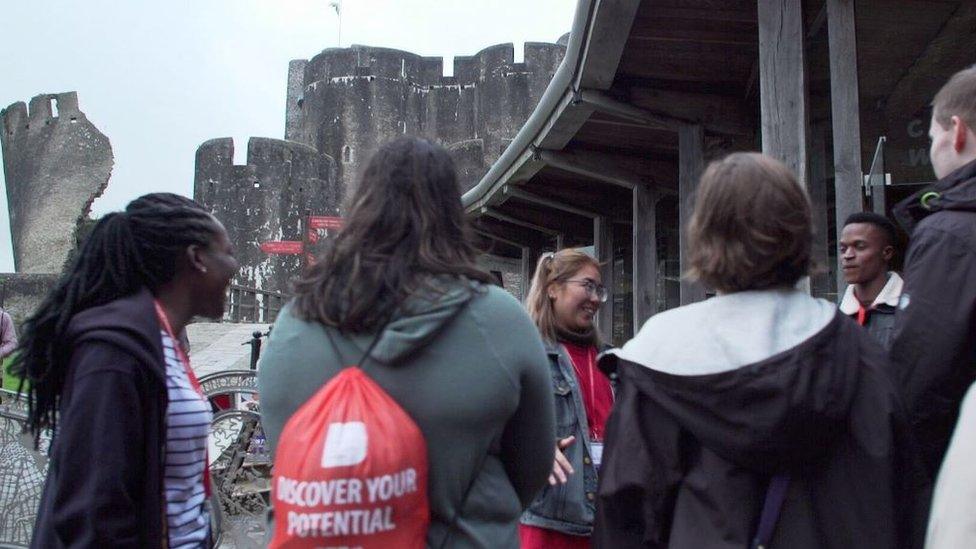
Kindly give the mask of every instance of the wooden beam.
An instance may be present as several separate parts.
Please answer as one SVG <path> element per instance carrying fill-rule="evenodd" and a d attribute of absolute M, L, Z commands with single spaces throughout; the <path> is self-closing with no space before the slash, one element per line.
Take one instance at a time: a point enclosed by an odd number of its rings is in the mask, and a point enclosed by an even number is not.
<path fill-rule="evenodd" d="M 756 23 L 755 13 L 751 10 L 720 9 L 697 7 L 662 7 L 654 6 L 649 12 L 654 19 L 685 19 L 695 21 L 718 21 L 724 23 Z M 640 22 L 647 18 L 641 16 Z"/>
<path fill-rule="evenodd" d="M 627 92 L 628 103 L 622 103 L 630 109 L 621 112 L 621 116 L 629 115 L 633 118 L 644 117 L 648 126 L 657 123 L 670 130 L 675 131 L 682 125 L 689 123 L 702 123 L 707 132 L 730 135 L 754 135 L 756 127 L 754 114 L 744 101 L 739 101 L 732 97 L 716 94 L 687 92 L 649 88 L 635 83 Z M 595 110 L 604 110 L 594 105 Z"/>
<path fill-rule="evenodd" d="M 827 11 L 830 66 L 831 112 L 833 135 L 835 210 L 835 237 L 839 234 L 848 215 L 862 210 L 862 173 L 859 94 L 854 4 L 854 0 L 827 0 Z M 836 276 L 838 293 L 846 286 L 841 269 L 836 269 Z"/>
<path fill-rule="evenodd" d="M 797 177 L 801 185 L 806 186 L 807 172 L 807 134 L 808 128 L 807 81 L 805 65 L 802 0 L 758 0 L 759 35 L 760 39 L 759 64 L 762 146 L 763 153 L 782 161 Z"/>
<path fill-rule="evenodd" d="M 813 224 L 813 236 L 811 253 L 814 265 L 818 270 L 811 278 L 811 294 L 836 303 L 836 291 L 831 288 L 831 273 L 836 267 L 830 259 L 828 234 L 829 226 L 828 219 L 829 215 L 826 190 L 827 180 L 827 163 L 826 128 L 823 123 L 812 126 L 810 137 L 810 178 L 808 186 Z"/>
<path fill-rule="evenodd" d="M 598 312 L 597 325 L 602 340 L 606 343 L 612 343 L 613 335 L 613 298 L 612 293 L 614 276 L 613 263 L 613 229 L 612 220 L 602 216 L 594 219 L 594 254 L 601 266 L 600 270 L 603 283 L 611 293 L 606 302 L 602 304 Z"/>
<path fill-rule="evenodd" d="M 559 231 L 507 215 L 493 208 L 483 207 L 481 210 L 483 215 L 489 217 L 508 223 L 533 230 L 543 233 L 550 236 L 555 236 L 559 234 Z"/>
<path fill-rule="evenodd" d="M 521 284 L 520 301 L 525 304 L 531 284 L 532 277 L 534 273 L 534 265 L 533 260 L 535 255 L 531 247 L 521 247 L 520 268 Z"/>
<path fill-rule="evenodd" d="M 629 189 L 634 188 L 642 179 L 639 175 L 631 173 L 621 169 L 617 166 L 610 165 L 596 161 L 592 157 L 592 153 L 578 154 L 545 150 L 539 150 L 540 157 L 546 164 L 555 168 L 587 177 L 595 180 Z"/>
<path fill-rule="evenodd" d="M 654 189 L 644 185 L 633 188 L 633 226 L 632 230 L 633 264 L 632 286 L 633 298 L 633 330 L 636 335 L 644 322 L 657 312 L 657 276 L 658 270 L 656 232 L 656 207 L 659 196 Z"/>
<path fill-rule="evenodd" d="M 705 300 L 705 289 L 701 283 L 685 279 L 684 274 L 689 268 L 688 226 L 694 207 L 694 201 L 700 177 L 704 168 L 704 131 L 701 125 L 689 125 L 679 128 L 679 232 L 680 246 L 679 250 L 680 304 L 684 305 Z"/>
<path fill-rule="evenodd" d="M 549 246 L 551 241 L 550 237 L 542 235 L 535 231 L 527 230 L 487 217 L 481 217 L 476 222 L 472 228 L 491 235 L 501 241 L 506 241 L 519 247 L 526 246 L 534 248 L 543 248 Z"/>
<path fill-rule="evenodd" d="M 675 130 L 683 123 L 688 121 L 676 117 L 654 112 L 617 100 L 598 90 L 584 90 L 578 92 L 579 101 L 593 108 L 594 110 L 628 120 L 634 121 L 653 128 L 669 130 Z"/>
<path fill-rule="evenodd" d="M 628 42 L 689 42 L 727 45 L 732 46 L 748 46 L 755 47 L 756 38 L 754 32 L 744 32 L 740 30 L 731 30 L 715 28 L 698 28 L 691 30 L 685 27 L 667 26 L 668 20 L 659 19 L 652 22 L 644 23 L 641 34 L 633 33 L 628 37 Z"/>
<path fill-rule="evenodd" d="M 597 212 L 565 203 L 556 200 L 531 193 L 510 185 L 505 185 L 502 190 L 503 194 L 531 203 L 555 209 L 583 217 L 594 218 L 601 216 Z"/>
<path fill-rule="evenodd" d="M 495 235 L 483 230 L 478 229 L 474 229 L 472 230 L 475 234 L 487 239 L 499 242 L 520 248 L 524 247 L 524 244 L 519 242 Z"/>

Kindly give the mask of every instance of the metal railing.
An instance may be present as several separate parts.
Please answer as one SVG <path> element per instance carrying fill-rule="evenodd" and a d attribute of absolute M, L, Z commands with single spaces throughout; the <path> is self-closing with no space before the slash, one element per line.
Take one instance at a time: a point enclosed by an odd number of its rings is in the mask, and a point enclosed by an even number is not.
<path fill-rule="evenodd" d="M 243 323 L 273 323 L 278 314 L 289 296 L 280 292 L 251 288 L 235 284 L 231 284 L 228 288 L 228 296 L 223 320 L 227 322 Z"/>

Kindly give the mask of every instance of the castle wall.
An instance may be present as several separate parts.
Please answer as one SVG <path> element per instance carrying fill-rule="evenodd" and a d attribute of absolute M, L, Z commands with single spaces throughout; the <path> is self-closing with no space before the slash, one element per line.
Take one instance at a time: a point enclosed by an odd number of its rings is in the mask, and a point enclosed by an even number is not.
<path fill-rule="evenodd" d="M 194 188 L 194 199 L 203 204 L 225 225 L 242 268 L 234 282 L 250 287 L 287 292 L 291 281 L 300 274 L 303 256 L 267 254 L 260 249 L 260 243 L 270 241 L 302 241 L 303 216 L 308 209 L 314 215 L 338 215 L 339 191 L 336 181 L 333 159 L 303 144 L 284 140 L 253 137 L 248 141 L 247 165 L 233 165 L 234 142 L 231 138 L 215 139 L 204 143 L 197 149 Z"/>
<path fill-rule="evenodd" d="M 515 64 L 513 44 L 503 44 L 487 48 L 472 56 L 454 58 L 454 77 L 442 76 L 443 59 L 435 57 L 424 57 L 398 50 L 361 46 L 327 49 L 305 64 L 303 88 L 299 99 L 297 87 L 289 86 L 289 107 L 300 104 L 300 114 L 288 110 L 288 135 L 336 159 L 341 185 L 351 193 L 365 163 L 382 143 L 404 134 L 423 136 L 446 147 L 455 155 L 464 191 L 473 186 L 499 156 L 527 119 L 547 87 L 565 52 L 564 45 L 530 43 L 525 45 L 525 61 Z"/>
<path fill-rule="evenodd" d="M 76 243 L 75 234 L 82 221 L 87 219 L 92 203 L 106 188 L 114 161 L 110 141 L 87 118 L 79 108 L 76 92 L 39 95 L 31 99 L 29 108 L 22 102 L 15 103 L 0 112 L 0 146 L 2 150 L 15 268 L 18 273 L 59 273 Z M 56 115 L 51 103 L 58 109 Z"/>
<path fill-rule="evenodd" d="M 361 46 L 327 49 L 309 60 L 292 60 L 288 69 L 285 132 L 286 141 L 254 138 L 249 141 L 247 165 L 233 166 L 233 141 L 228 138 L 208 141 L 199 147 L 196 160 L 195 199 L 208 206 L 227 228 L 243 268 L 236 282 L 252 287 L 288 292 L 290 279 L 300 272 L 301 256 L 267 255 L 259 249 L 260 242 L 278 240 L 302 240 L 300 222 L 306 208 L 320 215 L 338 215 L 341 197 L 353 191 L 364 165 L 381 144 L 405 134 L 424 137 L 445 146 L 455 160 L 463 191 L 471 187 L 484 175 L 525 122 L 542 95 L 565 53 L 563 44 L 525 44 L 525 63 L 514 63 L 514 47 L 510 44 L 495 45 L 469 57 L 456 57 L 453 77 L 443 77 L 443 59 L 390 49 Z"/>

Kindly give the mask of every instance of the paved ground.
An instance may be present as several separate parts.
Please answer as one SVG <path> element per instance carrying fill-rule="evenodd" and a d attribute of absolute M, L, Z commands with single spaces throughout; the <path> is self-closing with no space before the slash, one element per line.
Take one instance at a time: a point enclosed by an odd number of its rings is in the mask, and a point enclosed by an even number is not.
<path fill-rule="evenodd" d="M 249 344 L 244 344 L 251 340 L 253 331 L 267 332 L 269 324 L 198 323 L 187 326 L 190 349 L 191 364 L 198 378 L 215 372 L 233 369 L 249 369 L 250 357 L 251 348 Z"/>

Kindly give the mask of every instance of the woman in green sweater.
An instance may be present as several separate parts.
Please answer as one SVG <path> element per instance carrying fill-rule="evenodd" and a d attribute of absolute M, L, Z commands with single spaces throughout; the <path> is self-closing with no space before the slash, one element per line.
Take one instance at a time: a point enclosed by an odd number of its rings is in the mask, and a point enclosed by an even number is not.
<path fill-rule="evenodd" d="M 489 275 L 476 266 L 476 252 L 468 241 L 454 165 L 445 150 L 424 140 L 405 136 L 383 146 L 370 161 L 347 209 L 346 224 L 329 250 L 297 286 L 295 299 L 281 312 L 261 361 L 258 378 L 263 424 L 273 453 L 287 419 L 339 371 L 361 356 L 375 339 L 369 375 L 406 411 L 422 431 L 427 445 L 429 469 L 428 492 L 431 522 L 426 541 L 429 547 L 518 548 L 518 517 L 546 482 L 553 463 L 554 409 L 548 361 L 537 330 L 517 301 L 503 290 L 489 284 Z"/>

